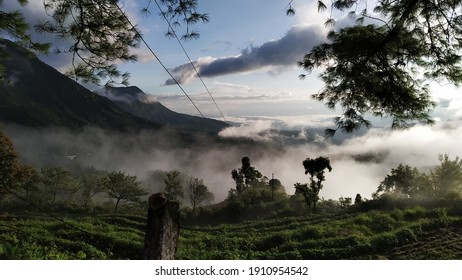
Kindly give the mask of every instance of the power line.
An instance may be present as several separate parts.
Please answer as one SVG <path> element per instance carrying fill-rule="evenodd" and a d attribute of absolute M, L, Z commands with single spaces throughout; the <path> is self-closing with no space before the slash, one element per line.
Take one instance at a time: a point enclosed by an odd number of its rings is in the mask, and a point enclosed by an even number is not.
<path fill-rule="evenodd" d="M 211 93 L 209 89 L 206 85 L 200 74 L 186 50 L 177 35 L 169 20 L 167 18 L 165 14 L 161 8 L 157 0 L 154 0 L 160 12 L 164 19 L 167 23 L 177 41 L 184 53 L 188 59 L 197 76 L 206 90 L 221 116 L 223 120 L 223 121 L 227 122 L 225 117 L 214 98 Z M 233 135 L 235 136 L 232 126 L 230 128 Z"/>
<path fill-rule="evenodd" d="M 44 214 L 52 218 L 57 220 L 62 223 L 76 230 L 86 234 L 93 235 L 95 235 L 94 234 L 84 229 L 78 227 L 53 214 L 43 209 L 39 206 L 35 204 L 31 201 L 12 191 L 7 188 L 6 191 L 7 192 L 26 203 L 31 206 L 35 208 Z"/>
<path fill-rule="evenodd" d="M 142 35 L 137 29 L 127 16 L 125 13 L 115 1 L 114 4 L 118 9 L 133 29 L 137 35 L 140 39 L 145 45 L 151 53 L 156 59 L 167 73 L 168 73 L 171 78 L 193 105 L 202 117 L 202 118 L 206 118 L 205 117 L 202 113 L 197 106 L 186 92 L 177 80 L 162 62 L 149 45 L 144 39 Z"/>

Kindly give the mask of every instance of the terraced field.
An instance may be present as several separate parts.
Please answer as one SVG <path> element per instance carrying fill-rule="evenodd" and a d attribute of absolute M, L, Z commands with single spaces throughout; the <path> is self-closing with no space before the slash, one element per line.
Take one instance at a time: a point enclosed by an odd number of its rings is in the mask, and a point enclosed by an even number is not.
<path fill-rule="evenodd" d="M 302 217 L 291 217 L 205 227 L 194 226 L 182 227 L 180 234 L 180 240 L 177 255 L 178 259 L 462 259 L 462 215 L 443 209 L 426 209 L 419 206 L 404 210 L 378 211 L 322 215 L 309 215 Z M 27 219 L 3 217 L 0 221 L 0 257 L 4 259 L 140 259 L 143 245 L 146 217 L 133 215 L 128 216 L 100 216 L 96 218 L 82 218 L 66 219 L 65 223 L 52 219 Z"/>

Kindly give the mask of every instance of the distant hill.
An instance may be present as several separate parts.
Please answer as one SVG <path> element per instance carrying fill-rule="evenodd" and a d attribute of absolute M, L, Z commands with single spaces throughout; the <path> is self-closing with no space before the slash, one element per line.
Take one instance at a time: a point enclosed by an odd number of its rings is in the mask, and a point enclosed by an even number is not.
<path fill-rule="evenodd" d="M 123 109 L 132 114 L 154 122 L 180 129 L 184 131 L 197 132 L 205 132 L 209 134 L 216 135 L 225 128 L 230 126 L 228 123 L 212 119 L 205 118 L 183 114 L 175 112 L 167 108 L 157 101 L 156 101 L 154 97 L 144 93 L 142 90 L 135 86 L 131 86 L 129 87 L 109 87 L 97 92 L 100 94 L 110 99 L 117 104 Z"/>
<path fill-rule="evenodd" d="M 0 81 L 0 122 L 14 123 L 32 127 L 59 126 L 75 129 L 90 125 L 103 128 L 121 130 L 156 129 L 161 127 L 161 125 L 145 119 L 137 117 L 127 112 L 108 99 L 92 92 L 41 61 L 26 50 L 7 40 L 0 38 L 0 47 L 9 55 L 5 58 L 0 59 L 0 63 L 7 67 L 4 79 Z"/>

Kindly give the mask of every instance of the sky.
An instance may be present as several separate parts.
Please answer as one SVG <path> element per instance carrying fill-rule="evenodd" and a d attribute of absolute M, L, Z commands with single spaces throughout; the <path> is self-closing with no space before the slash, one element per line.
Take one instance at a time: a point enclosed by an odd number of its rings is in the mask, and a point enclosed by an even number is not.
<path fill-rule="evenodd" d="M 315 0 L 293 0 L 292 5 L 297 13 L 293 16 L 286 16 L 285 9 L 290 0 L 235 0 L 231 1 L 199 0 L 199 11 L 209 14 L 210 22 L 193 26 L 200 34 L 200 39 L 181 42 L 201 74 L 204 82 L 220 108 L 226 120 L 241 124 L 220 134 L 225 137 L 240 136 L 269 142 L 271 135 L 259 133 L 271 129 L 293 129 L 301 131 L 298 137 L 302 139 L 309 128 L 323 129 L 332 126 L 331 118 L 340 113 L 328 109 L 320 102 L 312 100 L 310 96 L 322 89 L 323 85 L 315 71 L 303 81 L 297 77 L 305 72 L 296 65 L 312 47 L 324 41 L 325 35 L 330 30 L 323 25 L 329 13 L 318 13 Z M 287 148 L 285 154 L 279 154 L 277 159 L 265 156 L 256 159 L 254 165 L 267 176 L 278 169 L 277 177 L 290 188 L 296 182 L 302 181 L 305 175 L 300 167 L 304 158 L 329 155 L 333 160 L 333 172 L 327 175 L 326 190 L 322 195 L 328 198 L 337 198 L 341 195 L 354 197 L 358 191 L 368 198 L 388 172 L 402 162 L 422 169 L 428 172 L 430 167 L 438 164 L 438 154 L 448 153 L 452 158 L 462 155 L 460 144 L 462 140 L 462 92 L 454 86 L 431 83 L 432 98 L 439 104 L 431 114 L 438 122 L 433 126 L 416 126 L 407 130 L 390 131 L 390 120 L 373 119 L 373 128 L 364 134 L 350 139 L 339 145 L 330 144 L 321 148 L 317 145 L 309 144 Z M 187 58 L 176 40 L 164 37 L 167 26 L 154 7 L 150 16 L 140 14 L 144 1 L 121 0 L 120 4 L 132 21 L 138 25 L 146 41 L 163 63 L 182 84 L 184 89 L 206 117 L 221 119 L 220 114 L 200 80 L 195 78 Z M 119 64 L 120 69 L 131 73 L 130 84 L 137 86 L 169 108 L 180 113 L 200 115 L 178 86 L 172 84 L 169 76 L 145 46 L 141 45 L 136 51 L 140 59 L 137 63 Z M 41 0 L 31 0 L 24 12 L 31 21 L 44 16 Z M 61 55 L 41 56 L 44 61 L 62 71 L 69 67 L 69 58 Z M 358 163 L 349 156 L 355 154 L 379 154 L 380 160 L 375 163 Z M 337 21 L 337 29 L 352 22 L 343 14 L 334 15 Z M 239 158 L 236 165 L 231 164 L 211 185 L 219 185 L 230 169 L 239 167 Z M 64 43 L 42 34 L 41 40 L 51 40 L 59 45 Z M 15 1 L 4 1 L 4 5 L 12 9 Z M 206 178 L 206 171 L 197 172 Z M 218 197 L 223 198 L 226 194 L 225 190 Z"/>
<path fill-rule="evenodd" d="M 210 22 L 200 23 L 192 27 L 200 33 L 200 38 L 195 40 L 182 41 L 183 46 L 201 75 L 206 86 L 218 105 L 227 121 L 245 121 L 245 117 L 266 116 L 295 121 L 297 116 L 310 122 L 323 121 L 340 113 L 329 110 L 320 102 L 312 100 L 310 96 L 322 89 L 323 85 L 316 70 L 304 80 L 299 80 L 298 75 L 306 73 L 296 65 L 312 47 L 324 41 L 329 28 L 323 25 L 329 14 L 317 11 L 317 0 L 297 0 L 293 1 L 277 0 L 237 0 L 229 1 L 199 0 L 198 11 L 209 14 Z M 204 116 L 221 119 L 221 115 L 203 84 L 197 77 L 181 47 L 176 39 L 164 37 L 168 25 L 159 14 L 156 5 L 151 5 L 151 13 L 147 15 L 140 13 L 145 1 L 121 0 L 119 4 L 129 17 L 140 29 L 146 42 L 156 55 L 181 84 L 183 88 L 197 106 Z M 195 115 L 200 114 L 179 87 L 174 84 L 168 74 L 145 45 L 141 44 L 134 52 L 140 57 L 138 62 L 118 65 L 120 69 L 131 73 L 130 83 L 158 99 L 162 104 L 175 111 Z M 462 98 L 455 87 L 449 85 L 443 86 L 434 83 L 432 87 L 433 96 L 439 105 L 434 112 L 434 117 L 438 120 L 462 116 Z M 46 18 L 41 0 L 30 0 L 24 11 L 27 19 L 33 24 L 41 18 Z M 40 56 L 43 60 L 63 72 L 71 66 L 69 56 L 51 53 L 47 56 Z M 336 29 L 352 23 L 344 13 L 333 14 L 337 21 Z M 66 43 L 48 35 L 40 34 L 37 38 L 43 41 L 50 41 L 59 46 Z M 285 9 L 290 1 L 297 12 L 294 16 L 286 16 Z M 14 9 L 19 7 L 16 1 L 7 1 L 4 5 L 6 9 Z M 374 124 L 379 127 L 387 125 L 387 120 L 383 121 L 374 119 Z M 182 26 L 177 31 L 180 36 L 186 26 Z"/>

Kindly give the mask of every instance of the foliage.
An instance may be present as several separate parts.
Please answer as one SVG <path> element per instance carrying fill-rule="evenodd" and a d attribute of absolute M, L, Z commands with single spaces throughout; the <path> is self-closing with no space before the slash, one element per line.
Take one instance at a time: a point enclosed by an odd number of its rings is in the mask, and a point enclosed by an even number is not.
<path fill-rule="evenodd" d="M 310 185 L 297 183 L 295 185 L 295 195 L 302 195 L 305 199 L 306 204 L 310 210 L 313 204 L 313 211 L 316 211 L 316 204 L 319 199 L 319 193 L 323 186 L 322 183 L 325 179 L 324 173 L 326 168 L 329 172 L 333 169 L 330 165 L 330 161 L 328 157 L 319 157 L 315 159 L 308 158 L 303 161 L 303 165 L 305 169 L 305 174 L 310 174 Z"/>
<path fill-rule="evenodd" d="M 420 172 L 415 168 L 413 168 L 408 165 L 400 164 L 398 167 L 391 170 L 391 174 L 386 176 L 384 180 L 380 184 L 376 193 L 373 194 L 373 197 L 377 198 L 384 193 L 392 193 L 398 196 L 407 197 L 414 197 L 418 194 L 430 194 L 428 187 L 429 186 L 425 187 L 425 184 L 422 184 L 424 180 L 428 181 L 426 175 Z"/>
<path fill-rule="evenodd" d="M 455 194 L 462 194 L 462 161 L 458 156 L 453 160 L 449 160 L 449 155 L 445 154 L 439 156 L 440 165 L 435 168 L 431 173 L 432 181 L 434 185 L 433 187 L 437 197 L 446 197 L 448 198 Z"/>
<path fill-rule="evenodd" d="M 10 12 L 6 12 L 2 10 L 0 10 L 0 30 L 5 31 L 14 39 L 15 39 L 17 43 L 31 51 L 42 53 L 47 53 L 50 46 L 50 44 L 36 42 L 32 40 L 30 35 L 28 32 L 29 27 L 22 13 L 18 10 Z M 0 81 L 4 79 L 3 75 L 5 70 L 3 65 L 0 64 Z M 22 6 L 26 5 L 28 1 L 26 0 L 16 0 Z M 5 53 L 1 47 L 0 50 L 0 58 L 4 57 Z M 0 9 L 4 1 L 3 0 L 0 0 Z M 8 0 L 13 1 L 15 0 Z"/>
<path fill-rule="evenodd" d="M 54 168 L 42 168 L 40 172 L 41 174 L 41 181 L 45 186 L 45 193 L 51 196 L 51 205 L 55 204 L 57 195 L 60 192 L 64 191 L 69 190 L 70 185 L 69 184 L 71 180 L 69 172 L 60 167 L 56 167 Z"/>
<path fill-rule="evenodd" d="M 39 186 L 41 179 L 41 174 L 32 167 L 28 165 L 22 165 L 19 167 L 19 171 L 15 181 L 19 188 L 21 190 L 25 193 L 24 196 L 25 200 L 35 196 L 39 191 Z"/>
<path fill-rule="evenodd" d="M 424 50 L 420 49 L 416 39 L 407 34 L 397 38 L 395 44 L 388 44 L 371 55 L 371 50 L 381 43 L 387 31 L 382 27 L 369 25 L 345 28 L 338 32 L 331 31 L 328 36 L 331 43 L 326 43 L 313 48 L 311 52 L 305 56 L 300 65 L 309 72 L 315 67 L 325 66 L 326 68 L 320 76 L 326 85 L 321 91 L 312 97 L 317 100 L 326 102 L 327 107 L 332 108 L 339 104 L 343 111 L 343 116 L 334 118 L 337 128 L 326 130 L 327 135 L 333 136 L 338 129 L 348 133 L 363 127 L 370 127 L 371 123 L 363 117 L 367 112 L 375 116 L 393 118 L 393 127 L 407 127 L 409 121 L 417 120 L 427 123 L 432 123 L 428 110 L 434 106 L 427 89 L 421 82 L 414 80 L 410 72 L 410 63 L 420 67 L 421 61 L 407 61 L 400 57 L 403 48 L 419 57 L 423 55 Z"/>
<path fill-rule="evenodd" d="M 103 80 L 107 80 L 107 84 L 116 83 L 128 84 L 129 73 L 121 73 L 116 66 L 118 61 L 131 62 L 138 60 L 131 50 L 138 47 L 143 37 L 138 29 L 129 19 L 120 7 L 118 1 L 108 0 L 97 1 L 89 0 L 43 0 L 43 6 L 49 17 L 49 19 L 34 26 L 35 30 L 44 33 L 54 34 L 57 38 L 70 40 L 70 46 L 56 50 L 60 53 L 72 53 L 72 69 L 67 72 L 69 76 L 86 82 L 99 83 Z M 182 38 L 187 39 L 197 38 L 200 34 L 189 27 L 199 22 L 208 22 L 208 16 L 197 12 L 198 1 L 163 0 L 156 3 L 160 9 L 164 8 L 161 15 L 168 20 L 168 35 L 176 31 L 171 28 L 178 28 L 181 24 L 186 24 L 186 31 Z M 28 49 L 45 53 L 51 45 L 35 42 L 28 33 L 30 28 L 20 10 L 9 13 L 0 10 L 0 30 L 4 30 Z M 141 12 L 149 13 L 152 0 L 148 2 Z M 27 4 L 28 0 L 16 0 L 23 6 Z M 0 57 L 5 56 L 1 52 Z"/>
<path fill-rule="evenodd" d="M 232 177 L 236 184 L 236 189 L 238 193 L 240 193 L 248 188 L 253 186 L 257 186 L 260 182 L 262 175 L 257 169 L 251 166 L 250 157 L 243 157 L 241 161 L 243 166 L 239 169 L 234 169 L 231 173 Z"/>
<path fill-rule="evenodd" d="M 325 131 L 332 136 L 339 129 L 349 132 L 364 126 L 368 127 L 371 123 L 362 117 L 368 112 L 376 116 L 393 118 L 393 127 L 405 127 L 414 121 L 433 123 L 428 111 L 436 104 L 429 97 L 427 88 L 420 78 L 422 73 L 426 79 L 439 81 L 446 80 L 457 85 L 462 81 L 462 69 L 460 52 L 462 45 L 460 39 L 462 32 L 460 27 L 461 13 L 461 1 L 410 0 L 400 1 L 381 0 L 374 3 L 375 7 L 371 11 L 368 1 L 353 0 L 349 1 L 337 0 L 331 2 L 330 9 L 331 13 L 325 25 L 334 25 L 333 10 L 348 12 L 349 17 L 357 17 L 357 25 L 344 28 L 338 31 L 331 31 L 328 36 L 329 42 L 317 46 L 310 51 L 299 64 L 310 73 L 315 68 L 323 68 L 321 78 L 325 83 L 325 88 L 313 96 L 318 100 L 325 101 L 329 109 L 339 105 L 343 108 L 343 115 L 335 119 L 338 128 Z M 318 1 L 318 11 L 329 9 L 323 1 Z M 374 25 L 361 26 L 365 19 L 376 21 Z"/>
<path fill-rule="evenodd" d="M 6 197 L 7 193 L 12 187 L 17 173 L 18 173 L 19 165 L 12 141 L 5 135 L 0 131 L 0 202 Z"/>
<path fill-rule="evenodd" d="M 116 78 L 122 78 L 122 83 L 127 85 L 128 74 L 119 72 L 114 63 L 117 59 L 126 62 L 132 62 L 137 60 L 136 56 L 130 53 L 130 49 L 138 46 L 140 39 L 140 35 L 134 26 L 133 26 L 119 8 L 118 3 L 113 1 L 102 1 L 80 0 L 76 1 L 60 0 L 45 0 L 43 4 L 46 12 L 50 15 L 50 19 L 36 26 L 36 31 L 53 34 L 62 39 L 70 39 L 72 43 L 67 49 L 59 49 L 58 52 L 67 52 L 73 54 L 73 70 L 66 73 L 74 79 L 80 78 L 86 83 L 98 83 L 103 79 L 108 78 L 111 83 Z"/>
<path fill-rule="evenodd" d="M 166 173 L 166 177 L 164 180 L 165 186 L 165 190 L 167 197 L 167 199 L 171 201 L 180 202 L 181 200 L 184 196 L 184 192 L 183 183 L 180 176 L 181 172 L 178 170 L 173 170 Z"/>
<path fill-rule="evenodd" d="M 71 259 L 77 260 L 82 259 L 140 259 L 144 235 L 145 217 L 141 216 L 101 216 L 97 219 L 91 219 L 79 218 L 65 221 L 69 224 L 39 218 L 33 219 L 21 218 L 8 223 L 4 220 L 0 220 L 0 259 L 48 260 Z"/>
<path fill-rule="evenodd" d="M 205 23 L 209 21 L 208 13 L 200 13 L 197 11 L 198 1 L 196 0 L 160 0 L 160 4 L 166 8 L 162 9 L 157 1 L 154 1 L 158 7 L 161 11 L 161 15 L 167 20 L 168 24 L 168 31 L 164 34 L 168 37 L 175 37 L 176 32 L 175 28 L 181 26 L 181 22 L 186 22 L 186 28 L 185 33 L 181 35 L 181 39 L 186 40 L 191 39 L 195 39 L 199 38 L 199 32 L 190 28 L 191 26 L 200 22 L 204 22 Z M 142 12 L 146 13 L 150 13 L 150 7 L 152 4 L 152 0 L 148 0 L 148 4 L 147 7 L 143 8 Z"/>
<path fill-rule="evenodd" d="M 187 190 L 189 199 L 192 207 L 193 213 L 196 209 L 196 207 L 206 203 L 210 204 L 213 200 L 214 198 L 214 194 L 209 191 L 207 187 L 206 185 L 205 187 L 203 180 L 191 176 L 187 179 L 186 186 Z"/>
<path fill-rule="evenodd" d="M 347 208 L 352 205 L 352 198 L 350 197 L 345 197 L 341 196 L 339 199 L 339 201 L 340 207 L 345 208 Z"/>
<path fill-rule="evenodd" d="M 415 168 L 401 164 L 398 167 L 391 170 L 391 174 L 387 175 L 378 187 L 377 191 L 373 195 L 374 200 L 385 194 L 391 194 L 398 197 L 422 199 L 458 199 L 462 194 L 462 162 L 458 156 L 454 160 L 450 160 L 448 154 L 439 156 L 440 165 L 435 167 L 428 175 L 420 172 Z"/>
<path fill-rule="evenodd" d="M 106 183 L 105 185 L 106 179 L 106 174 L 103 172 L 88 172 L 88 173 L 81 175 L 80 181 L 80 185 L 79 187 L 84 207 L 88 207 L 93 197 L 97 194 L 105 191 Z"/>
<path fill-rule="evenodd" d="M 119 171 L 113 171 L 107 175 L 105 182 L 105 191 L 108 197 L 115 199 L 116 203 L 114 213 L 117 213 L 118 206 L 121 201 L 134 202 L 140 202 L 140 197 L 147 194 L 145 190 L 140 187 L 140 182 L 138 182 L 136 176 L 127 175 L 123 172 Z"/>
<path fill-rule="evenodd" d="M 460 216 L 451 216 L 446 212 L 419 207 L 400 210 L 363 212 L 347 214 L 343 213 L 327 215 L 307 215 L 300 217 L 291 216 L 287 217 L 249 221 L 231 225 L 227 224 L 212 226 L 194 226 L 185 228 L 180 235 L 180 245 L 178 249 L 178 258 L 183 259 L 381 259 L 385 258 L 416 259 L 417 255 L 412 255 L 409 247 L 417 249 L 423 244 L 434 250 L 447 250 L 451 253 L 446 256 L 440 255 L 439 259 L 460 258 L 460 242 L 462 235 L 455 227 L 461 220 Z M 443 236 L 438 236 L 440 229 L 452 226 L 450 239 Z M 420 255 L 419 259 L 432 259 L 433 254 L 419 251 Z M 438 242 L 430 240 L 429 236 L 455 247 L 440 246 Z M 410 251 L 397 257 L 399 250 Z M 447 223 L 440 222 L 443 216 Z"/>
<path fill-rule="evenodd" d="M 334 213 L 295 215 L 291 214 L 278 217 L 263 218 L 231 224 L 225 223 L 201 226 L 192 224 L 182 225 L 177 255 L 177 259 L 356 259 L 461 259 L 462 233 L 459 228 L 462 223 L 460 202 L 454 209 L 440 204 L 437 208 L 421 206 L 388 210 L 374 210 L 365 212 L 345 211 Z M 76 217 L 60 221 L 35 215 L 33 219 L 16 214 L 12 217 L 4 216 L 0 217 L 0 259 L 141 259 L 146 218 L 146 215 L 104 215 L 100 213 L 91 217 Z M 274 208 L 282 208 L 283 204 L 279 203 Z"/>
<path fill-rule="evenodd" d="M 359 193 L 355 196 L 354 205 L 358 205 L 362 203 L 363 202 L 363 198 L 362 197 Z"/>

